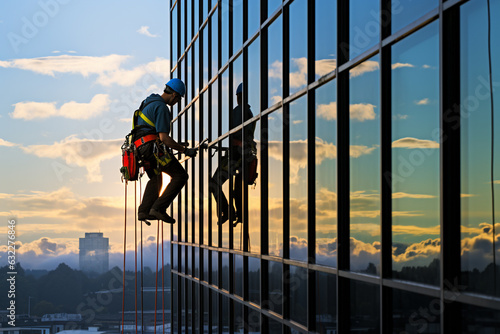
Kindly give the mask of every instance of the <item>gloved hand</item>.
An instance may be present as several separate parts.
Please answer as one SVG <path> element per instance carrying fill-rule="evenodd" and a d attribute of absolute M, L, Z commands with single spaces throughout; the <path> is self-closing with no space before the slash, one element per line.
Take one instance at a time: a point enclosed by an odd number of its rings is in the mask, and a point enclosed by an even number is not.
<path fill-rule="evenodd" d="M 183 151 L 184 155 L 191 157 L 192 158 L 194 158 L 196 156 L 197 152 L 197 150 L 193 148 L 186 148 L 184 152 Z"/>

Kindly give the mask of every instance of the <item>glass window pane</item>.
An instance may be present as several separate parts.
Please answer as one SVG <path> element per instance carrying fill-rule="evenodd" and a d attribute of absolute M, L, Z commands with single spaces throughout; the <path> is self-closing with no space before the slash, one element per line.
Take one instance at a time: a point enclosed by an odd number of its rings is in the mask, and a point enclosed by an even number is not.
<path fill-rule="evenodd" d="M 178 298 L 173 298 L 172 313 L 172 327 L 174 331 L 178 331 L 179 327 L 178 317 L 177 316 L 179 308 L 179 302 Z M 172 292 L 173 296 L 178 296 L 178 286 L 179 276 L 175 275 L 173 275 L 172 286 Z"/>
<path fill-rule="evenodd" d="M 194 0 L 194 28 L 193 35 L 196 35 L 197 31 L 198 32 L 200 24 L 199 25 L 200 19 L 200 15 L 199 0 Z"/>
<path fill-rule="evenodd" d="M 204 87 L 209 84 L 208 83 L 210 78 L 209 75 L 209 48 L 208 31 L 208 26 L 207 24 L 203 30 L 203 87 Z"/>
<path fill-rule="evenodd" d="M 267 0 L 268 4 L 268 17 L 276 11 L 281 4 L 282 1 L 280 0 Z"/>
<path fill-rule="evenodd" d="M 185 12 L 186 11 L 185 2 L 181 2 L 180 4 L 179 2 L 180 14 L 180 39 L 181 37 L 180 46 L 180 54 L 181 56 L 184 52 L 186 47 L 185 39 L 186 39 Z"/>
<path fill-rule="evenodd" d="M 253 0 L 248 6 L 248 37 L 252 36 L 259 30 L 260 26 L 260 0 Z"/>
<path fill-rule="evenodd" d="M 308 210 L 307 189 L 308 185 L 307 178 L 308 173 L 307 168 L 308 151 L 307 148 L 307 97 L 303 96 L 290 104 L 289 111 L 290 153 L 290 175 L 289 182 L 290 196 L 289 200 L 290 210 L 289 214 L 290 218 L 290 258 L 296 260 L 307 261 L 307 237 L 308 233 L 307 228 L 307 214 Z"/>
<path fill-rule="evenodd" d="M 268 124 L 268 153 L 269 157 L 268 164 L 268 176 L 269 174 L 268 193 L 269 237 L 269 255 L 283 256 L 282 252 L 283 244 L 283 116 L 282 109 L 280 109 L 267 116 Z"/>
<path fill-rule="evenodd" d="M 212 290 L 210 291 L 212 298 L 212 306 L 211 310 L 212 318 L 212 333 L 216 333 L 219 329 L 219 306 L 218 308 L 219 302 L 219 294 Z"/>
<path fill-rule="evenodd" d="M 398 333 L 404 332 L 409 334 L 426 333 L 441 333 L 440 328 L 440 315 L 442 312 L 439 298 L 434 298 L 409 292 L 393 289 L 393 312 L 393 332 Z"/>
<path fill-rule="evenodd" d="M 315 80 L 335 70 L 336 66 L 336 60 L 337 26 L 336 22 L 337 12 L 336 8 L 337 6 L 336 0 L 316 0 L 315 9 Z"/>
<path fill-rule="evenodd" d="M 233 25 L 232 29 L 233 39 L 233 49 L 231 55 L 233 54 L 241 48 L 243 43 L 243 1 L 233 1 L 232 5 Z M 252 1 L 249 7 L 255 6 L 256 1 Z"/>
<path fill-rule="evenodd" d="M 187 20 L 187 42 L 188 46 L 189 44 L 192 39 L 193 34 L 192 31 L 192 13 L 193 13 L 191 5 L 191 0 L 187 0 L 186 2 Z"/>
<path fill-rule="evenodd" d="M 219 285 L 218 274 L 218 270 L 219 270 L 218 266 L 219 262 L 218 259 L 218 255 L 219 253 L 215 251 L 211 251 L 212 257 L 212 271 L 211 284 L 215 285 Z"/>
<path fill-rule="evenodd" d="M 248 327 L 248 333 L 260 333 L 262 332 L 261 327 L 261 317 L 259 312 L 251 308 L 248 308 L 248 318 L 246 323 Z"/>
<path fill-rule="evenodd" d="M 211 195 L 209 189 L 209 184 L 211 173 L 209 169 L 209 165 L 210 155 L 212 154 L 212 150 L 201 150 L 199 153 L 200 157 L 203 161 L 203 245 L 209 245 L 209 213 L 211 202 Z M 203 138 L 209 138 L 209 123 L 210 117 L 208 105 L 208 95 L 209 94 L 205 93 L 201 95 L 203 106 Z"/>
<path fill-rule="evenodd" d="M 291 266 L 289 268 L 290 271 L 289 274 L 290 308 L 290 319 L 299 323 L 307 327 L 307 300 L 308 302 L 307 293 L 307 269 L 301 267 Z"/>
<path fill-rule="evenodd" d="M 380 252 L 380 152 L 379 148 L 380 144 L 380 84 L 379 57 L 378 55 L 350 70 L 350 104 L 349 108 L 350 122 L 350 225 L 351 247 L 351 270 L 358 271 L 375 275 L 378 271 Z M 363 72 L 366 69 L 375 69 L 372 71 Z"/>
<path fill-rule="evenodd" d="M 308 81 L 307 78 L 307 34 L 308 30 L 307 19 L 307 0 L 296 0 L 290 4 L 289 15 L 289 35 L 290 71 L 289 75 L 290 95 L 306 87 Z"/>
<path fill-rule="evenodd" d="M 260 305 L 260 259 L 251 257 L 248 257 L 248 263 L 249 297 L 249 301 L 254 303 Z"/>
<path fill-rule="evenodd" d="M 224 151 L 220 153 L 222 153 L 222 159 L 220 162 L 220 169 L 222 177 L 221 177 L 219 182 L 222 182 L 222 193 L 220 194 L 222 198 L 219 204 L 220 213 L 224 215 L 225 217 L 229 217 L 230 212 L 229 205 L 233 200 L 233 193 L 229 191 L 231 183 L 233 183 L 233 180 L 229 180 L 229 175 L 231 175 L 232 165 L 228 162 L 230 161 L 228 147 L 229 149 L 229 139 L 227 136 L 222 142 L 222 146 Z M 221 227 L 222 231 L 222 247 L 229 248 L 229 228 L 233 226 L 231 224 L 228 220 L 225 224 L 224 222 Z M 221 219 L 219 214 L 219 221 Z"/>
<path fill-rule="evenodd" d="M 194 265 L 195 269 L 194 273 L 194 277 L 199 278 L 200 278 L 200 274 L 199 269 L 200 258 L 199 254 L 200 252 L 200 248 L 198 247 L 194 247 L 194 254 L 195 252 L 194 259 Z"/>
<path fill-rule="evenodd" d="M 211 29 L 212 35 L 211 40 L 212 44 L 211 71 L 211 77 L 214 77 L 218 72 L 219 65 L 218 63 L 219 49 L 218 51 L 219 46 L 218 33 L 218 10 L 217 10 L 212 14 L 211 19 Z"/>
<path fill-rule="evenodd" d="M 221 276 L 222 276 L 221 283 L 220 285 L 222 289 L 229 290 L 229 253 L 222 253 L 222 257 Z"/>
<path fill-rule="evenodd" d="M 500 324 L 500 310 L 493 310 L 475 306 L 463 304 L 461 307 L 461 313 L 460 318 L 462 322 L 462 334 L 477 333 L 492 333 L 496 334 L 499 332 Z"/>
<path fill-rule="evenodd" d="M 257 115 L 260 111 L 260 91 L 261 87 L 260 82 L 260 40 L 258 37 L 248 48 L 248 76 L 247 92 L 248 96 L 247 101 L 254 111 L 254 115 Z"/>
<path fill-rule="evenodd" d="M 350 310 L 351 312 L 350 327 L 351 332 L 358 332 L 374 333 L 380 331 L 380 286 L 357 281 L 351 279 L 350 286 Z"/>
<path fill-rule="evenodd" d="M 500 296 L 500 242 L 499 238 L 500 226 L 497 221 L 493 232 L 491 174 L 491 135 L 491 98 L 489 84 L 489 72 L 487 48 L 487 2 L 484 0 L 465 3 L 461 8 L 460 66 L 461 94 L 462 99 L 460 123 L 461 137 L 461 230 L 462 237 L 461 264 L 463 283 L 468 290 L 487 294 Z M 498 20 L 493 19 L 491 23 L 493 96 L 497 115 L 500 98 L 500 90 L 496 88 L 500 74 L 498 63 L 500 52 L 497 42 L 500 36 L 500 26 Z M 500 200 L 498 193 L 500 166 L 498 159 L 499 136 L 495 134 L 494 182 L 496 195 L 494 209 L 500 206 Z M 498 13 L 500 9 L 498 2 L 492 1 L 491 6 L 491 13 Z M 499 117 L 494 116 L 494 130 L 497 134 L 500 127 Z M 496 259 L 496 285 L 493 272 Z M 498 221 L 498 212 L 495 217 Z"/>
<path fill-rule="evenodd" d="M 206 249 L 202 249 L 203 253 L 203 273 L 204 271 L 203 279 L 204 281 L 209 282 L 209 271 L 211 270 L 209 261 L 210 251 Z"/>
<path fill-rule="evenodd" d="M 212 103 L 211 115 L 211 119 L 208 121 L 212 124 L 211 141 L 212 141 L 216 140 L 219 136 L 219 126 L 218 122 L 219 116 L 219 105 L 218 88 L 219 90 L 218 84 L 218 80 L 217 80 L 209 87 L 211 87 Z"/>
<path fill-rule="evenodd" d="M 229 15 L 230 11 L 229 4 L 229 0 L 221 0 L 219 3 L 220 6 L 219 9 L 222 15 L 221 20 L 221 50 L 222 66 L 228 62 L 229 56 Z"/>
<path fill-rule="evenodd" d="M 221 115 L 222 129 L 221 135 L 227 133 L 229 129 L 229 114 L 233 108 L 229 109 L 229 71 L 227 68 L 222 75 L 222 79 L 221 100 L 222 111 Z"/>
<path fill-rule="evenodd" d="M 392 48 L 392 180 L 393 198 L 392 203 L 393 215 L 393 268 L 396 277 L 431 284 L 439 284 L 440 224 L 439 196 L 440 192 L 439 157 L 439 140 L 436 136 L 436 129 L 439 129 L 439 81 L 438 32 L 439 22 L 435 21 L 396 44 Z M 406 268 L 414 267 L 411 276 Z"/>
<path fill-rule="evenodd" d="M 219 227 L 218 223 L 219 219 L 218 220 L 219 214 L 219 207 L 215 197 L 219 198 L 222 194 L 221 193 L 222 189 L 217 185 L 221 182 L 219 177 L 220 173 L 217 172 L 218 168 L 219 154 L 216 153 L 212 158 L 212 170 L 214 170 L 214 176 L 210 175 L 210 185 L 209 185 L 211 196 L 212 194 L 211 200 L 212 199 L 211 203 L 212 205 L 211 209 L 212 217 L 212 246 L 217 247 L 219 246 Z"/>
<path fill-rule="evenodd" d="M 172 12 L 172 35 L 171 33 L 172 38 L 171 42 L 172 48 L 172 55 L 173 59 L 172 62 L 173 64 L 177 63 L 178 55 L 178 45 L 177 47 L 179 33 L 177 23 L 178 25 L 178 9 L 177 11 L 178 6 L 176 6 Z"/>
<path fill-rule="evenodd" d="M 243 298 L 243 256 L 239 255 L 234 255 L 233 260 L 234 258 L 234 293 L 239 296 Z"/>
<path fill-rule="evenodd" d="M 260 254 L 261 248 L 261 197 L 261 183 L 259 177 L 261 175 L 261 147 L 260 126 L 261 122 L 256 121 L 253 126 L 255 130 L 254 133 L 254 140 L 256 144 L 257 169 L 256 172 L 258 176 L 256 180 L 255 185 L 247 187 L 248 191 L 248 229 L 249 233 L 248 248 L 249 252 Z"/>
<path fill-rule="evenodd" d="M 194 90 L 192 96 L 195 97 L 199 94 L 200 88 L 200 48 L 199 50 L 200 42 L 200 38 L 198 38 L 193 45 L 194 59 Z"/>
<path fill-rule="evenodd" d="M 281 16 L 271 24 L 268 29 L 268 75 L 269 95 L 268 106 L 274 105 L 282 100 L 282 69 L 283 65 L 282 27 L 282 19 Z"/>
<path fill-rule="evenodd" d="M 268 309 L 279 314 L 283 314 L 283 301 L 284 303 L 283 294 L 283 264 L 278 262 L 274 262 L 270 261 L 268 264 L 268 273 L 269 277 L 268 284 L 269 295 L 267 301 L 263 302 L 263 307 Z"/>
<path fill-rule="evenodd" d="M 267 318 L 266 320 L 268 324 L 268 332 L 271 334 L 279 334 L 283 333 L 282 324 L 276 320 Z"/>
<path fill-rule="evenodd" d="M 421 0 L 417 1 L 407 0 L 392 0 L 391 7 L 392 18 L 391 19 L 391 26 L 392 32 L 396 32 L 404 27 L 427 13 L 438 6 L 439 0 Z M 389 19 L 385 15 L 384 14 L 382 17 L 383 23 Z"/>
<path fill-rule="evenodd" d="M 211 314 L 211 310 L 209 296 L 210 292 L 208 287 L 203 286 L 202 288 L 203 292 L 203 296 L 204 300 L 203 301 L 203 333 L 208 333 L 209 325 L 209 321 Z"/>
<path fill-rule="evenodd" d="M 337 218 L 336 167 L 336 113 L 337 109 L 336 96 L 336 81 L 333 80 L 318 88 L 315 93 L 316 103 L 315 149 L 316 161 L 315 167 L 316 171 L 315 197 L 316 209 L 316 263 L 329 266 L 336 267 L 337 262 L 336 257 Z"/>
<path fill-rule="evenodd" d="M 349 17 L 349 59 L 353 59 L 365 51 L 379 43 L 380 33 L 380 26 L 378 14 L 380 11 L 380 1 L 366 0 L 350 0 Z"/>
<path fill-rule="evenodd" d="M 321 272 L 316 272 L 316 329 L 317 333 L 335 333 L 337 329 L 336 298 L 336 276 L 334 275 Z"/>

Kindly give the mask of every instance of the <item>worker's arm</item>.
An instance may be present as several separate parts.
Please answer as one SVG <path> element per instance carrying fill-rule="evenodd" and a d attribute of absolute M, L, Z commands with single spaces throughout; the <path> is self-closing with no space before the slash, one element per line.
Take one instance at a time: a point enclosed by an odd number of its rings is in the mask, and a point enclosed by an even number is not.
<path fill-rule="evenodd" d="M 168 147 L 172 149 L 174 149 L 182 153 L 183 152 L 185 151 L 186 147 L 178 143 L 166 133 L 162 132 L 160 132 L 159 135 L 160 140 Z"/>

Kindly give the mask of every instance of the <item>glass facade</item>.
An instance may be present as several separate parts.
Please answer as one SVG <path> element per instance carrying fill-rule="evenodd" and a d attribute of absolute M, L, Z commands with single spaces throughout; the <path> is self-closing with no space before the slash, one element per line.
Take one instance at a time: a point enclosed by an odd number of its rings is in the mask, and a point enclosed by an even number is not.
<path fill-rule="evenodd" d="M 179 333 L 499 333 L 500 293 L 500 224 L 494 220 L 499 197 L 494 195 L 500 182 L 499 137 L 500 117 L 494 114 L 500 104 L 500 19 L 500 0 L 390 0 L 177 0 L 171 2 L 171 77 L 180 77 L 189 87 L 185 99 L 173 109 L 174 138 L 194 146 L 207 137 L 208 145 L 194 158 L 182 162 L 191 177 L 170 211 L 178 222 L 171 227 L 172 332 Z M 235 93 L 242 83 L 241 100 Z M 248 181 L 252 173 L 257 173 L 256 181 Z M 491 65 L 487 54 L 491 45 Z"/>

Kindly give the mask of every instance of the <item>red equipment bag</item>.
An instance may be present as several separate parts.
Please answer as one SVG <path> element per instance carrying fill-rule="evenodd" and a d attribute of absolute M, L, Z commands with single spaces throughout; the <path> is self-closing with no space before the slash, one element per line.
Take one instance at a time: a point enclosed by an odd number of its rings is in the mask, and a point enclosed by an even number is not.
<path fill-rule="evenodd" d="M 122 167 L 119 169 L 122 174 L 122 179 L 129 181 L 134 181 L 138 180 L 139 168 L 137 156 L 138 154 L 135 144 L 132 141 L 132 134 L 127 135 L 123 144 L 121 148 L 122 150 Z"/>

